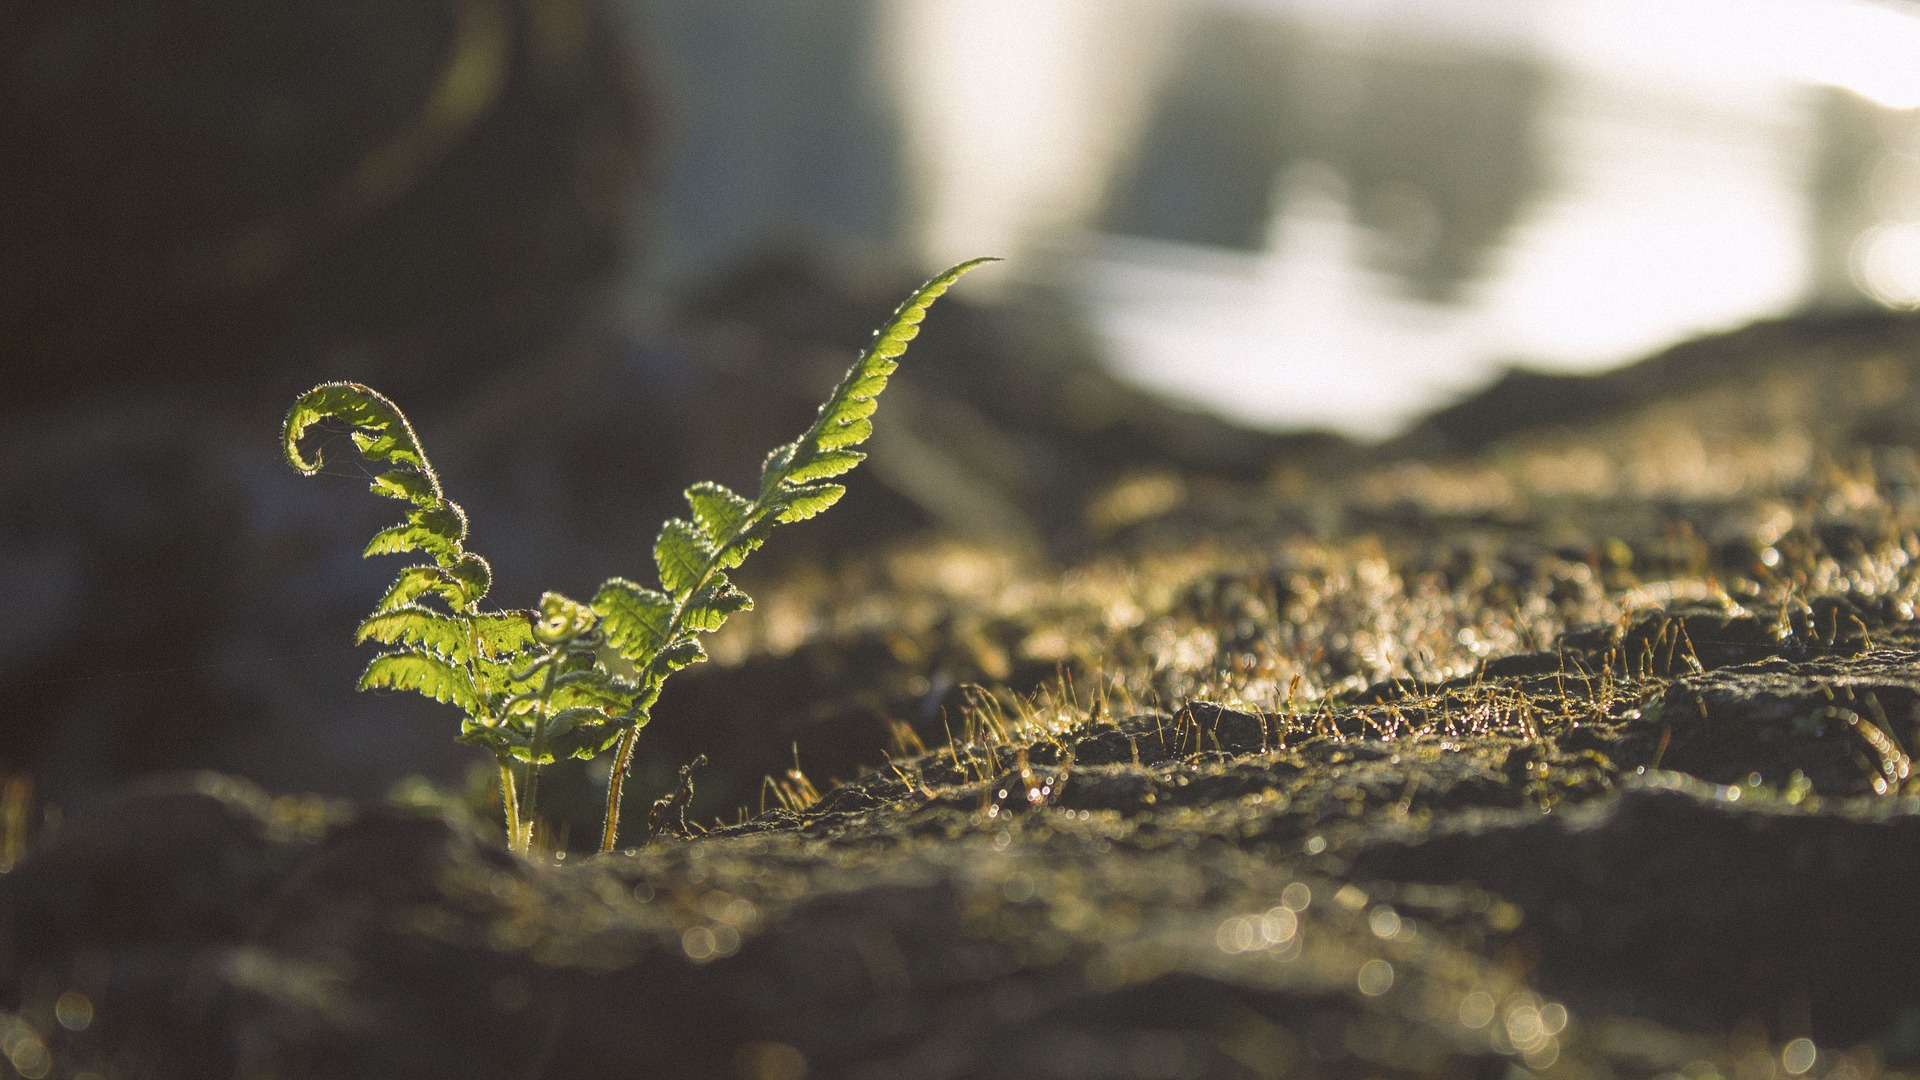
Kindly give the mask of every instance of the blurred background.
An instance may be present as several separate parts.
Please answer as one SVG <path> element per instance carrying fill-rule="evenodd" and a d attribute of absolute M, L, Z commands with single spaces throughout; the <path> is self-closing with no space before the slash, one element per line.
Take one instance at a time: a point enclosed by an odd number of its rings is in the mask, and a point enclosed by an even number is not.
<path fill-rule="evenodd" d="M 201 764 L 240 771 L 272 787 L 376 797 L 410 774 L 455 785 L 471 763 L 443 709 L 356 693 L 351 628 L 397 568 L 358 559 L 364 539 L 391 517 L 340 452 L 327 476 L 301 481 L 278 459 L 277 422 L 296 393 L 325 378 L 372 382 L 408 408 L 511 606 L 644 569 L 653 532 L 688 481 L 747 482 L 764 451 L 797 431 L 875 323 L 926 272 L 979 253 L 1006 257 L 942 303 L 882 414 L 873 461 L 841 508 L 767 550 L 766 579 L 900 538 L 942 532 L 1043 560 L 1074 558 L 1110 486 L 1148 470 L 1236 483 L 1351 456 L 1511 369 L 1600 371 L 1686 337 L 1766 317 L 1913 308 L 1920 294 L 1920 4 L 1884 0 L 409 0 L 287 5 L 229 0 L 69 0 L 0 10 L 0 701 L 0 772 L 32 776 L 47 799 L 76 803 L 129 775 Z M 741 704 L 690 691 L 633 790 L 648 798 L 702 742 L 670 733 L 745 724 Z M 760 701 L 774 728 L 738 735 L 781 756 L 815 722 Z M 887 715 L 852 718 L 871 744 Z"/>
<path fill-rule="evenodd" d="M 1795 309 L 1920 303 L 1920 175 L 1909 109 L 1920 103 L 1920 8 L 1859 0 L 1110 0 L 834 2 L 798 17 L 771 54 L 754 42 L 781 4 L 734 5 L 724 21 L 692 5 L 659 5 L 656 42 L 683 102 L 680 152 L 669 157 L 661 254 L 669 276 L 703 272 L 784 227 L 947 263 L 986 250 L 1015 258 L 998 285 L 1060 289 L 1087 318 L 1115 369 L 1128 379 L 1262 427 L 1328 426 L 1365 436 L 1385 436 L 1441 401 L 1484 383 L 1503 363 L 1592 371 L 1692 335 Z M 752 144 L 706 135 L 708 123 Z"/>

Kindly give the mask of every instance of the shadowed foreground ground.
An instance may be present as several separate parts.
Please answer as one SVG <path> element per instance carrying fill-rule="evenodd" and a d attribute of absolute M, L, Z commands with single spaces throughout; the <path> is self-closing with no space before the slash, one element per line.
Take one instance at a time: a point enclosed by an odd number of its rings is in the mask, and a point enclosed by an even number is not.
<path fill-rule="evenodd" d="M 814 800 L 792 779 L 769 811 L 685 840 L 663 837 L 608 858 L 528 863 L 464 816 L 280 798 L 210 774 L 141 786 L 98 817 L 68 825 L 0 882 L 0 1049 L 26 1077 L 1136 1077 L 1877 1077 L 1920 1067 L 1920 787 L 1908 756 L 1920 739 L 1920 326 L 1875 320 L 1771 325 L 1684 347 L 1599 383 L 1508 383 L 1363 463 L 1318 469 L 1285 462 L 1258 487 L 1143 472 L 1095 505 L 1086 559 L 1047 569 L 979 549 L 919 548 L 778 588 L 684 693 L 773 697 L 822 723 L 851 710 L 899 721 L 846 751 L 872 767 Z M 1579 417 L 1549 427 L 1543 403 Z"/>

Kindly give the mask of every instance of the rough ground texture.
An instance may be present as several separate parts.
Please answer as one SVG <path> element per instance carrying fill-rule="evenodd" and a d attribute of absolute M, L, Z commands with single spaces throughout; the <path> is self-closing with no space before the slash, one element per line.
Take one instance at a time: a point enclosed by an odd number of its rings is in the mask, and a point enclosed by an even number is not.
<path fill-rule="evenodd" d="M 1766 326 L 1682 348 L 1571 396 L 1579 417 L 1558 427 L 1500 389 L 1371 459 L 1241 485 L 1148 471 L 1117 484 L 1088 514 L 1089 554 L 1064 568 L 974 548 L 923 546 L 779 587 L 681 693 L 719 703 L 769 701 L 838 732 L 834 767 L 770 780 L 765 811 L 685 838 L 642 840 L 635 807 L 621 854 L 519 860 L 468 815 L 278 798 L 212 774 L 151 783 L 48 837 L 0 882 L 0 1048 L 26 1077 L 1138 1077 L 1509 1077 L 1868 1080 L 1920 1068 L 1920 789 L 1908 756 L 1920 738 L 1920 457 L 1920 327 L 1871 321 Z M 656 753 L 692 748 L 691 736 L 661 731 Z"/>

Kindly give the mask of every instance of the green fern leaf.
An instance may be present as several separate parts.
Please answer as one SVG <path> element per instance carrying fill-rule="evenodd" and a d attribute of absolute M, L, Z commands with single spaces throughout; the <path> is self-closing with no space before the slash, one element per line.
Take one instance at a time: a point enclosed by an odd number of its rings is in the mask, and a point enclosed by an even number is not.
<path fill-rule="evenodd" d="M 419 448 L 418 441 L 408 421 L 395 404 L 372 388 L 349 382 L 322 383 L 297 399 L 283 425 L 284 452 L 291 465 L 310 476 L 321 469 L 324 457 L 317 452 L 310 461 L 301 454 L 299 445 L 310 427 L 324 419 L 337 419 L 353 426 L 356 446 L 370 459 L 414 468 L 427 477 L 438 497 L 439 485 Z"/>
<path fill-rule="evenodd" d="M 753 507 L 748 500 L 717 483 L 703 482 L 690 487 L 684 492 L 693 512 L 695 521 L 711 544 L 717 547 L 730 541 L 752 513 Z"/>
<path fill-rule="evenodd" d="M 748 555 L 760 547 L 778 522 L 770 511 L 777 510 L 779 503 L 772 501 L 763 501 L 755 505 L 755 520 L 738 533 L 730 544 L 716 553 L 713 564 L 715 571 L 727 571 L 738 567 Z"/>
<path fill-rule="evenodd" d="M 614 578 L 603 583 L 592 604 L 593 609 L 601 618 L 601 629 L 607 642 L 622 655 L 643 665 L 666 641 L 674 609 L 673 599 L 655 590 L 644 588 L 624 579 Z"/>
<path fill-rule="evenodd" d="M 487 716 L 500 712 L 500 703 L 513 696 L 533 691 L 535 685 L 532 680 L 518 677 L 526 666 L 527 652 L 519 652 L 491 659 L 483 654 L 472 659 L 470 665 L 479 702 L 490 704 Z"/>
<path fill-rule="evenodd" d="M 376 533 L 365 549 L 364 556 L 418 552 L 429 554 L 443 567 L 460 564 L 466 553 L 460 548 L 467 532 L 464 512 L 456 505 L 449 502 L 433 507 L 419 508 L 409 512 L 406 521 Z"/>
<path fill-rule="evenodd" d="M 862 443 L 872 436 L 872 425 L 870 420 L 859 416 L 844 416 L 821 431 L 814 439 L 814 444 L 824 450 L 833 450 Z M 857 404 L 873 404 L 870 400 Z"/>
<path fill-rule="evenodd" d="M 846 488 L 840 484 L 828 483 L 793 488 L 783 492 L 778 519 L 781 523 L 791 523 L 806 520 L 817 515 L 833 505 L 845 494 Z"/>
<path fill-rule="evenodd" d="M 399 464 L 417 464 L 419 459 L 417 450 L 406 436 L 393 430 L 374 434 L 356 430 L 351 437 L 362 456 L 372 461 L 381 461 Z"/>
<path fill-rule="evenodd" d="M 844 450 L 823 450 L 806 464 L 786 470 L 784 477 L 788 483 L 803 484 L 818 480 L 827 479 L 850 471 L 867 457 L 862 451 Z"/>
<path fill-rule="evenodd" d="M 605 713 L 598 708 L 587 706 L 568 706 L 560 709 L 548 718 L 545 734 L 548 739 L 559 739 L 577 726 L 599 726 L 605 724 L 608 719 Z"/>
<path fill-rule="evenodd" d="M 708 584 L 688 599 L 681 623 L 688 629 L 703 632 L 717 631 L 731 614 L 752 609 L 752 599 L 731 585 L 723 575 L 716 573 Z"/>
<path fill-rule="evenodd" d="M 663 672 L 669 673 L 706 660 L 708 656 L 704 648 L 698 640 L 690 635 L 675 640 L 670 646 L 658 652 L 655 663 Z"/>
<path fill-rule="evenodd" d="M 554 591 L 548 591 L 541 596 L 539 611 L 530 631 L 534 642 L 549 649 L 565 649 L 589 633 L 599 619 L 588 605 L 582 604 Z"/>
<path fill-rule="evenodd" d="M 573 733 L 571 745 L 555 747 L 555 755 L 590 761 L 605 754 L 616 746 L 624 734 L 624 729 L 616 725 L 610 725 L 604 728 L 591 731 L 577 731 Z"/>
<path fill-rule="evenodd" d="M 577 724 L 559 737 L 549 740 L 549 756 L 554 759 L 566 757 L 589 760 L 607 751 L 617 742 L 623 733 L 621 725 L 609 723 L 597 725 L 584 723 Z"/>
<path fill-rule="evenodd" d="M 460 740 L 485 746 L 500 758 L 504 787 L 513 785 L 509 759 L 528 763 L 523 800 L 507 802 L 507 831 L 522 851 L 528 842 L 540 766 L 564 756 L 590 758 L 620 743 L 603 849 L 617 837 L 619 788 L 637 732 L 647 723 L 667 675 L 708 658 L 697 635 L 718 630 L 732 614 L 753 606 L 726 578 L 781 523 L 805 520 L 829 508 L 846 490 L 829 480 L 856 467 L 866 456 L 853 447 L 871 437 L 876 401 L 933 301 L 982 259 L 964 263 L 927 282 L 897 310 L 834 390 L 805 434 L 771 453 L 762 467 L 760 489 L 752 501 L 718 484 L 696 484 L 685 491 L 693 518 L 665 522 L 653 549 L 662 592 L 614 578 L 602 585 L 590 607 L 548 592 L 537 611 L 482 612 L 477 608 L 493 582 L 486 561 L 464 549 L 468 521 L 459 506 L 447 499 L 405 415 L 385 396 L 354 383 L 324 383 L 296 400 L 283 429 L 284 452 L 294 468 L 311 475 L 322 467 L 321 453 L 305 456 L 301 444 L 313 426 L 327 419 L 345 423 L 361 457 L 384 468 L 370 481 L 374 493 L 412 503 L 404 521 L 375 535 L 365 554 L 425 553 L 435 564 L 406 567 L 358 631 L 358 639 L 398 647 L 373 659 L 360 679 L 360 688 L 409 690 L 463 709 Z"/>
<path fill-rule="evenodd" d="M 380 655 L 371 662 L 359 680 L 358 689 L 392 689 L 414 691 L 439 702 L 452 704 L 473 715 L 479 712 L 474 685 L 465 671 L 446 661 L 416 651 L 403 650 Z"/>
<path fill-rule="evenodd" d="M 930 306 L 965 273 L 993 259 L 977 259 L 961 263 L 926 283 L 906 300 L 876 334 L 875 339 L 822 406 L 812 427 L 796 442 L 773 453 L 763 470 L 762 496 L 771 495 L 781 483 L 804 483 L 794 478 L 794 472 L 812 465 L 826 451 L 840 450 L 865 441 L 872 434 L 869 418 L 876 406 L 874 399 L 883 389 L 910 341 L 916 336 Z"/>
<path fill-rule="evenodd" d="M 393 498 L 411 501 L 420 506 L 429 507 L 435 504 L 440 498 L 429 478 L 422 473 L 413 470 L 395 469 L 376 476 L 369 487 L 374 493 Z"/>
<path fill-rule="evenodd" d="M 440 596 L 455 610 L 471 612 L 491 585 L 491 572 L 484 560 L 463 550 L 468 527 L 463 510 L 447 498 L 408 420 L 393 402 L 370 388 L 354 383 L 338 382 L 319 385 L 297 399 L 283 427 L 283 448 L 290 465 L 309 475 L 320 470 L 324 458 L 317 451 L 310 459 L 303 454 L 300 445 L 313 425 L 330 419 L 350 424 L 352 441 L 367 461 L 392 467 L 372 479 L 373 492 L 415 504 L 403 522 L 377 533 L 364 551 L 366 555 L 420 552 L 430 555 L 446 575 L 439 577 L 406 570 L 377 607 L 376 611 L 415 602 L 430 592 Z"/>
<path fill-rule="evenodd" d="M 693 523 L 680 519 L 670 519 L 662 527 L 655 546 L 655 558 L 661 582 L 666 592 L 677 601 L 682 600 L 700 583 L 715 555 L 714 549 Z"/>
<path fill-rule="evenodd" d="M 492 581 L 490 564 L 481 556 L 464 551 L 459 558 L 443 566 L 443 570 L 463 587 L 465 598 L 464 604 L 455 605 L 471 610 L 490 590 Z"/>
<path fill-rule="evenodd" d="M 437 613 L 420 605 L 405 605 L 377 613 L 361 623 L 356 632 L 356 644 L 370 640 L 389 645 L 397 644 L 428 652 L 452 662 L 464 664 L 471 655 L 470 627 L 466 619 Z"/>
<path fill-rule="evenodd" d="M 378 613 L 416 603 L 425 596 L 437 595 L 457 610 L 468 603 L 468 587 L 437 566 L 431 565 L 415 565 L 403 570 L 394 583 L 375 605 L 374 612 Z"/>
<path fill-rule="evenodd" d="M 535 644 L 532 632 L 533 620 L 537 617 L 535 612 L 524 610 L 484 613 L 473 616 L 470 621 L 482 655 L 489 659 L 499 660 L 509 658 L 533 648 Z"/>
<path fill-rule="evenodd" d="M 624 693 L 610 681 L 603 672 L 596 680 L 577 683 L 556 689 L 550 703 L 554 708 L 591 708 L 603 711 L 617 711 L 625 708 L 630 699 L 630 694 Z"/>

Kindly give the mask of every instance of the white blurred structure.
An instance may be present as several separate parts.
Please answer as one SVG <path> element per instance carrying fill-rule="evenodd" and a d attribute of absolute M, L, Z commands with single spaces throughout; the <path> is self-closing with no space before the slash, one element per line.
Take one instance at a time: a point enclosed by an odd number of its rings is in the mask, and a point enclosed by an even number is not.
<path fill-rule="evenodd" d="M 1028 278 L 1063 283 L 1086 303 L 1128 377 L 1243 420 L 1274 426 L 1320 425 L 1379 436 L 1513 362 L 1565 369 L 1605 367 L 1690 335 L 1789 310 L 1821 295 L 1821 222 L 1811 195 L 1821 138 L 1819 87 L 1839 87 L 1892 110 L 1920 106 L 1920 5 L 1830 0 L 886 0 L 876 43 L 905 128 L 912 226 L 928 264 L 989 252 L 1019 258 Z M 1114 234 L 1101 217 L 1199 18 L 1222 11 L 1286 24 L 1332 72 L 1297 84 L 1318 101 L 1307 122 L 1344 123 L 1342 63 L 1364 56 L 1511 55 L 1548 71 L 1535 113 L 1546 176 L 1453 295 L 1424 297 L 1368 261 L 1390 184 L 1360 193 L 1333 167 L 1298 159 L 1270 177 L 1276 209 L 1264 248 L 1241 250 Z M 1920 304 L 1920 169 L 1895 161 L 1876 172 L 1874 204 L 1850 256 L 1859 289 L 1888 304 Z M 1414 183 L 1404 216 L 1415 234 L 1432 211 Z"/>

